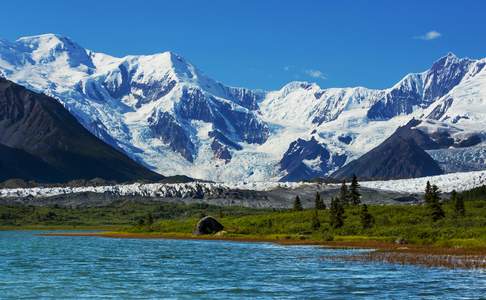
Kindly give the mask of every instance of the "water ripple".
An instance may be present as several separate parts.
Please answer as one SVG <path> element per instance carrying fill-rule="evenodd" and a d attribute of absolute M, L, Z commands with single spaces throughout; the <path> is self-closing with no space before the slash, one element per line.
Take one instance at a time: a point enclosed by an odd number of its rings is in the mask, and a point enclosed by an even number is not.
<path fill-rule="evenodd" d="M 34 298 L 57 299 L 195 299 L 237 299 L 242 298 L 277 299 L 397 299 L 401 298 L 442 299 L 477 299 L 486 295 L 486 272 L 470 270 L 454 270 L 413 266 L 403 266 L 381 263 L 333 261 L 322 257 L 356 254 L 359 250 L 340 250 L 306 246 L 282 246 L 260 243 L 241 243 L 214 241 L 108 239 L 89 237 L 47 237 L 35 236 L 33 232 L 5 231 L 0 233 L 0 299 Z"/>

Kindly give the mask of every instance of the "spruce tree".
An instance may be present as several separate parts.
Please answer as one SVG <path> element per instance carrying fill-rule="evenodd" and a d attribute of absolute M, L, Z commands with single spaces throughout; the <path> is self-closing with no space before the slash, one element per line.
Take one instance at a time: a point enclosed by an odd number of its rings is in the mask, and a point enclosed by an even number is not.
<path fill-rule="evenodd" d="M 330 210 L 330 223 L 333 228 L 339 228 L 343 226 L 344 224 L 344 208 L 341 200 L 337 198 L 333 198 L 331 201 Z"/>
<path fill-rule="evenodd" d="M 428 201 L 428 205 L 431 217 L 434 222 L 441 219 L 445 217 L 445 214 L 442 208 L 440 201 L 441 200 L 440 196 L 440 192 L 439 188 L 435 185 L 431 186 L 430 194 L 430 198 Z"/>
<path fill-rule="evenodd" d="M 369 212 L 366 204 L 363 204 L 361 209 L 360 216 L 361 224 L 363 228 L 364 229 L 368 229 L 372 227 L 374 223 L 374 218 Z"/>
<path fill-rule="evenodd" d="M 322 210 L 326 209 L 326 205 L 325 204 L 320 196 L 320 193 L 318 192 L 316 192 L 315 205 L 315 209 L 318 210 Z"/>
<path fill-rule="evenodd" d="M 465 211 L 464 198 L 461 196 L 457 194 L 456 190 L 453 190 L 451 194 L 451 201 L 453 202 L 454 206 L 454 210 L 456 215 L 459 216 L 463 216 L 465 215 Z"/>
<path fill-rule="evenodd" d="M 431 185 L 429 181 L 427 181 L 425 190 L 424 199 L 425 203 L 428 204 L 431 202 L 432 193 L 432 189 Z"/>
<path fill-rule="evenodd" d="M 344 180 L 341 186 L 339 197 L 339 201 L 341 201 L 342 205 L 345 206 L 349 204 L 349 194 L 348 189 L 346 183 L 346 181 Z"/>
<path fill-rule="evenodd" d="M 314 213 L 312 218 L 312 222 L 311 225 L 313 230 L 316 230 L 320 228 L 321 226 L 318 214 L 318 209 L 314 209 Z"/>
<path fill-rule="evenodd" d="M 360 201 L 361 195 L 359 191 L 360 186 L 356 175 L 353 175 L 352 181 L 350 185 L 350 188 L 349 197 L 352 205 L 359 205 L 361 201 L 361 199 Z"/>
<path fill-rule="evenodd" d="M 146 218 L 145 224 L 148 226 L 152 226 L 154 222 L 154 221 L 153 217 L 151 213 L 149 213 Z"/>
<path fill-rule="evenodd" d="M 294 199 L 293 210 L 296 211 L 302 211 L 303 209 L 301 201 L 299 197 L 300 196 L 296 196 L 295 201 Z"/>
<path fill-rule="evenodd" d="M 454 189 L 451 193 L 450 202 L 453 203 L 454 207 L 455 212 L 457 209 L 456 210 L 457 197 L 458 195 L 456 190 Z"/>

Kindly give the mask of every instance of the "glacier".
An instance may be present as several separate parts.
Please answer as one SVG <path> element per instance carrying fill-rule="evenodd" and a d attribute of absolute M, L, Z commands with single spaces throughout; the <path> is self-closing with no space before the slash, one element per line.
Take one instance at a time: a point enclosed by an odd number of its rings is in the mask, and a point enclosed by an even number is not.
<path fill-rule="evenodd" d="M 27 197 L 40 198 L 81 193 L 107 193 L 120 196 L 134 196 L 168 198 L 180 198 L 197 199 L 201 197 L 216 197 L 232 190 L 267 191 L 282 189 L 289 191 L 305 187 L 317 191 L 321 191 L 331 189 L 338 190 L 341 184 L 329 183 L 301 182 L 239 182 L 220 183 L 202 182 L 178 183 L 138 183 L 103 186 L 65 187 L 40 187 L 28 188 L 0 189 L 0 198 L 22 198 Z M 473 172 L 461 172 L 435 176 L 407 179 L 379 181 L 366 181 L 360 182 L 361 187 L 377 190 L 417 195 L 422 194 L 428 181 L 432 184 L 437 185 L 442 192 L 449 193 L 455 190 L 459 192 L 481 186 L 486 184 L 486 171 L 475 171 Z"/>

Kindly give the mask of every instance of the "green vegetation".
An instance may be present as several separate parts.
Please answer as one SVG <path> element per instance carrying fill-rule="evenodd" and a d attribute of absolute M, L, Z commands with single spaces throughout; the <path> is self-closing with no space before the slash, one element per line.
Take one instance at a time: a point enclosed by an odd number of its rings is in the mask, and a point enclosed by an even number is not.
<path fill-rule="evenodd" d="M 430 182 L 427 182 L 426 188 L 425 191 L 424 199 L 429 211 L 430 216 L 434 222 L 439 220 L 445 217 L 445 214 L 442 208 L 440 193 L 439 188 L 435 185 L 430 186 Z"/>
<path fill-rule="evenodd" d="M 344 209 L 342 226 L 334 226 L 331 215 L 330 210 L 318 211 L 314 209 L 308 209 L 301 211 L 280 211 L 240 216 L 225 216 L 219 220 L 224 226 L 228 236 L 236 236 L 252 238 L 285 239 L 306 239 L 319 241 L 340 240 L 371 240 L 393 242 L 399 238 L 412 244 L 425 245 L 471 247 L 486 247 L 486 201 L 465 201 L 466 215 L 462 218 L 456 218 L 454 212 L 454 203 L 448 202 L 443 204 L 445 217 L 434 222 L 430 217 L 428 207 L 423 205 L 376 205 L 360 206 L 349 206 Z M 198 217 L 156 221 L 152 227 L 133 227 L 127 230 L 131 232 L 172 233 L 191 234 L 198 219 Z M 340 202 L 334 199 L 334 205 Z"/>
<path fill-rule="evenodd" d="M 476 200 L 486 200 L 486 185 L 484 185 L 461 193 L 460 194 L 464 199 L 465 201 Z"/>
<path fill-rule="evenodd" d="M 296 211 L 302 211 L 303 209 L 303 207 L 299 196 L 296 196 L 295 201 L 294 199 L 293 210 Z"/>
<path fill-rule="evenodd" d="M 320 218 L 319 220 L 318 210 L 316 209 L 314 209 L 314 213 L 312 217 L 312 219 L 311 226 L 313 230 L 317 230 L 321 227 Z"/>
<path fill-rule="evenodd" d="M 352 179 L 352 181 L 350 185 L 349 195 L 350 201 L 352 205 L 359 205 L 361 202 L 361 195 L 359 191 L 360 186 L 356 175 L 354 175 Z"/>
<path fill-rule="evenodd" d="M 361 210 L 360 214 L 361 224 L 364 230 L 365 229 L 369 229 L 373 226 L 374 222 L 374 217 L 369 213 L 368 208 L 366 204 L 363 204 Z"/>
<path fill-rule="evenodd" d="M 348 205 L 350 201 L 349 200 L 349 196 L 350 196 L 346 182 L 347 181 L 343 181 L 340 189 L 339 198 L 338 198 L 342 205 L 344 206 Z"/>
<path fill-rule="evenodd" d="M 431 245 L 447 247 L 486 248 L 486 196 L 486 189 L 482 188 L 462 193 L 453 192 L 450 198 L 444 198 L 436 186 L 427 183 L 424 205 L 366 205 L 352 199 L 353 190 L 359 198 L 359 185 L 357 181 L 348 188 L 344 182 L 338 196 L 332 199 L 329 209 L 325 207 L 319 193 L 316 193 L 315 207 L 311 209 L 303 209 L 301 199 L 296 196 L 293 208 L 285 210 L 261 209 L 254 209 L 238 207 L 221 207 L 204 204 L 161 203 L 151 202 L 144 203 L 127 201 L 114 203 L 109 206 L 71 209 L 57 206 L 42 207 L 28 206 L 0 206 L 0 228 L 31 228 L 41 226 L 45 227 L 82 228 L 93 226 L 100 229 L 108 228 L 129 233 L 162 234 L 185 237 L 190 236 L 196 223 L 202 216 L 209 215 L 216 217 L 225 227 L 224 236 L 243 238 L 270 239 L 289 239 L 319 241 L 368 241 L 391 242 L 398 240 L 417 245 Z M 478 199 L 472 200 L 474 194 Z"/>
<path fill-rule="evenodd" d="M 454 189 L 451 194 L 451 201 L 455 204 L 454 209 L 455 207 L 455 212 L 456 216 L 460 217 L 464 217 L 465 215 L 465 210 L 464 199 L 462 195 L 458 196 L 457 192 Z"/>
<path fill-rule="evenodd" d="M 322 210 L 326 209 L 326 206 L 322 198 L 321 197 L 319 192 L 316 192 L 315 205 L 315 209 L 318 210 Z"/>
<path fill-rule="evenodd" d="M 343 226 L 344 224 L 344 208 L 343 201 L 337 198 L 333 198 L 331 201 L 329 216 L 330 214 L 330 222 L 329 222 L 332 228 L 339 228 Z"/>
<path fill-rule="evenodd" d="M 343 199 L 350 199 L 350 193 L 344 181 L 338 197 L 332 199 L 330 209 L 319 210 L 320 195 L 316 194 L 316 206 L 312 209 L 302 210 L 300 198 L 296 197 L 293 210 L 268 212 L 256 215 L 234 216 L 226 216 L 219 220 L 225 227 L 226 234 L 231 237 L 274 239 L 292 239 L 320 241 L 338 240 L 343 241 L 369 241 L 392 242 L 398 240 L 402 242 L 419 245 L 431 245 L 445 247 L 453 247 L 476 248 L 486 247 L 486 200 L 477 200 L 463 201 L 463 194 L 453 193 L 450 199 L 442 199 L 438 187 L 427 183 L 424 205 L 359 205 L 354 201 L 350 201 L 352 205 L 347 205 Z M 145 232 L 178 234 L 190 234 L 198 218 L 186 218 L 184 219 L 162 220 L 149 227 L 131 227 L 130 232 Z M 357 179 L 354 185 L 356 194 L 359 195 Z"/>
<path fill-rule="evenodd" d="M 145 203 L 124 201 L 101 207 L 77 208 L 73 209 L 56 205 L 44 207 L 15 205 L 11 206 L 0 205 L 0 228 L 25 228 L 46 227 L 50 228 L 57 227 L 63 228 L 84 227 L 89 226 L 91 227 L 102 228 L 110 227 L 121 228 L 129 226 L 152 226 L 157 220 L 166 219 L 164 220 L 198 217 L 202 215 L 211 214 L 217 216 L 239 216 L 252 214 L 252 215 L 271 212 L 271 210 L 266 210 L 237 207 L 222 207 L 204 204 L 189 204 L 161 203 L 149 202 Z"/>

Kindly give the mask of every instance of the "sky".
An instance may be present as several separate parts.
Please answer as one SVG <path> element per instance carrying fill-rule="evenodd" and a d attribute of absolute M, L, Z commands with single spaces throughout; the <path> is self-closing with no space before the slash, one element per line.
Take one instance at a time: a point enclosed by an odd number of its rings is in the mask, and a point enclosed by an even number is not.
<path fill-rule="evenodd" d="M 151 54 L 166 51 L 173 51 L 183 56 L 207 75 L 228 85 L 269 90 L 278 89 L 293 80 L 316 82 L 322 87 L 364 86 L 371 88 L 388 88 L 408 73 L 424 71 L 436 60 L 450 52 L 462 57 L 480 58 L 486 56 L 486 1 L 409 0 L 405 1 L 377 1 L 343 0 L 338 1 L 298 0 L 176 0 L 168 1 L 144 0 L 90 0 L 76 1 L 54 0 L 24 0 L 20 1 L 5 1 L 0 12 L 0 38 L 12 41 L 20 37 L 45 33 L 55 33 L 67 36 L 85 48 L 118 56 L 133 54 Z"/>

